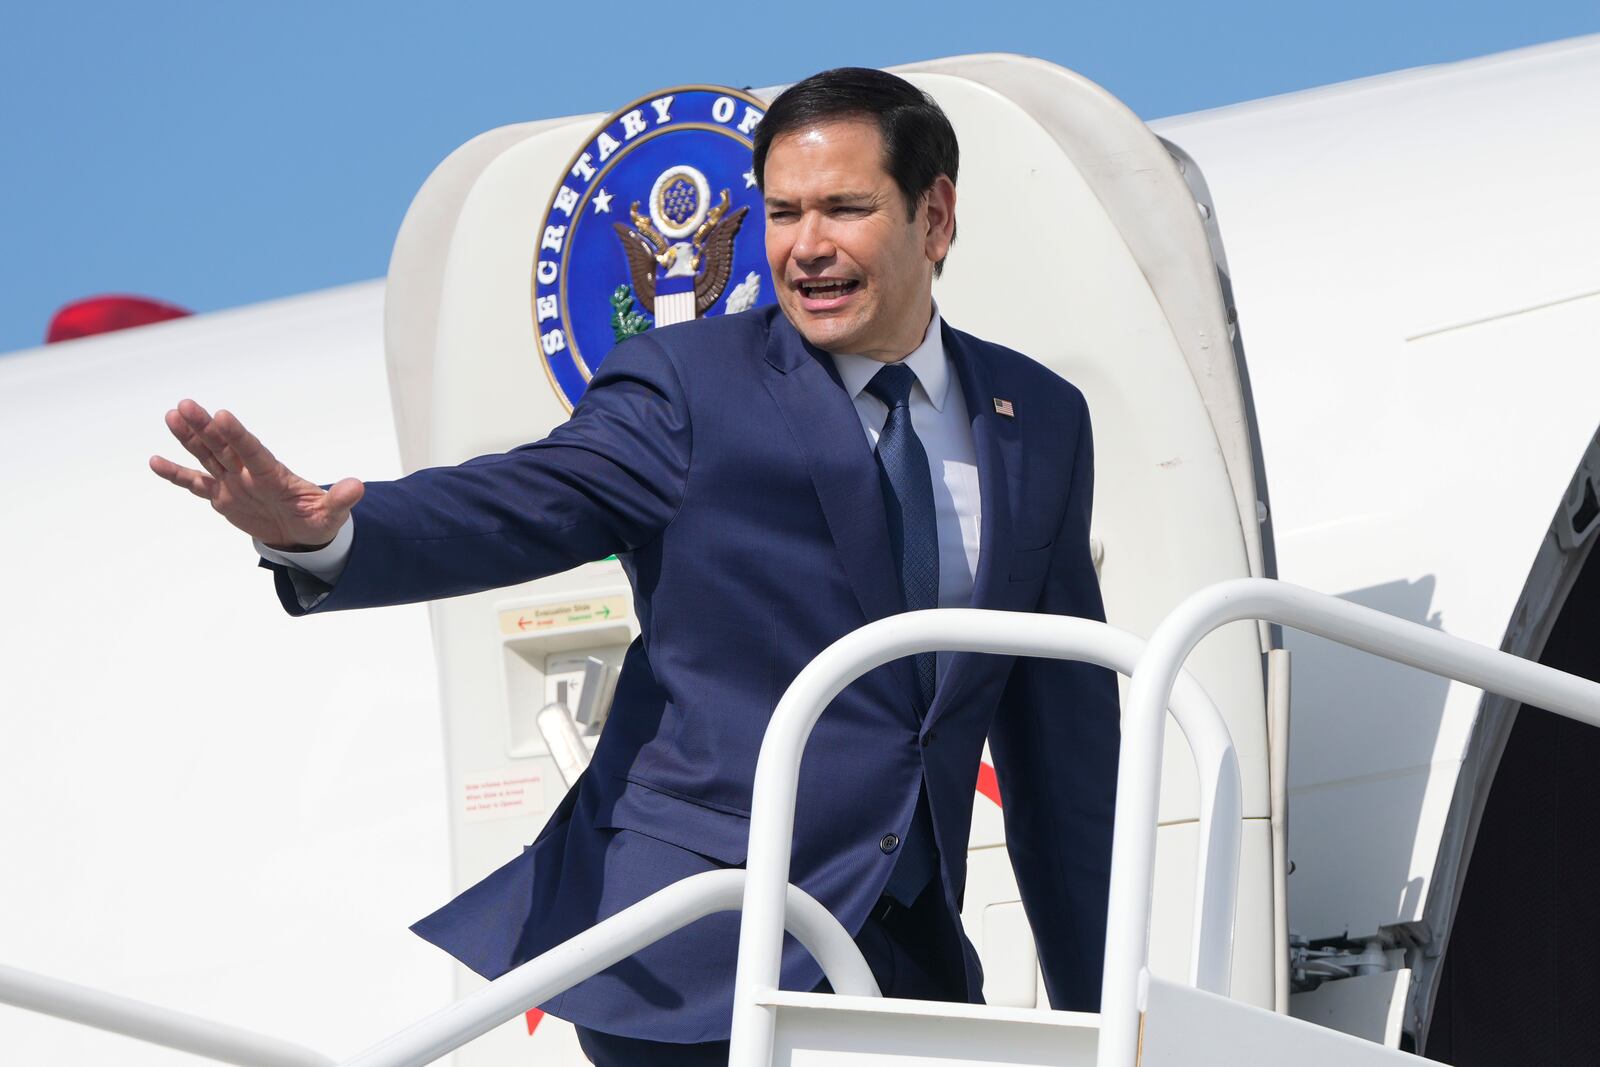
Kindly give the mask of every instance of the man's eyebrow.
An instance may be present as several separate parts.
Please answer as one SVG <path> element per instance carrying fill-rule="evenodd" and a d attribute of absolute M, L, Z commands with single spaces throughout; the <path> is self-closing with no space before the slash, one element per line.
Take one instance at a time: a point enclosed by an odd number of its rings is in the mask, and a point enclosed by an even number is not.
<path fill-rule="evenodd" d="M 845 203 L 856 203 L 875 200 L 875 194 L 869 191 L 843 191 L 829 194 L 820 198 L 821 204 L 830 205 Z M 770 207 L 793 207 L 795 202 L 787 198 L 774 195 L 769 195 L 765 197 L 765 204 Z"/>

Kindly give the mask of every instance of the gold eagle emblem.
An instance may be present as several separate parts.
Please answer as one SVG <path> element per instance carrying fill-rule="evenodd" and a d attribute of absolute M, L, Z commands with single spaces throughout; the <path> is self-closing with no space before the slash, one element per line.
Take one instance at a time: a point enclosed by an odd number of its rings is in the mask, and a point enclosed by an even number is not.
<path fill-rule="evenodd" d="M 612 223 L 628 261 L 634 290 L 639 304 L 650 314 L 655 315 L 655 300 L 658 276 L 692 274 L 694 278 L 695 313 L 702 316 L 723 295 L 732 271 L 734 240 L 748 212 L 747 206 L 730 211 L 730 191 L 723 189 L 718 202 L 694 231 L 689 242 L 673 242 L 664 236 L 636 201 L 630 207 L 631 226 L 621 222 Z"/>

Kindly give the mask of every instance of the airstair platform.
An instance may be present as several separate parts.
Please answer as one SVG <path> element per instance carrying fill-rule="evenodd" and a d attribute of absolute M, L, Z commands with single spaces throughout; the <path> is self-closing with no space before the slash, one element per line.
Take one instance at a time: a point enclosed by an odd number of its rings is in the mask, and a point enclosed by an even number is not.
<path fill-rule="evenodd" d="M 1096 1063 L 1100 1016 L 1096 1014 L 949 1004 L 893 999 L 778 992 L 765 1000 L 778 1016 L 771 1067 L 1090 1067 Z M 1299 1067 L 1359 1067 L 1426 1062 L 1415 1056 L 1201 990 L 1144 975 L 1140 996 L 1139 1067 L 1245 1067 L 1293 1062 Z"/>

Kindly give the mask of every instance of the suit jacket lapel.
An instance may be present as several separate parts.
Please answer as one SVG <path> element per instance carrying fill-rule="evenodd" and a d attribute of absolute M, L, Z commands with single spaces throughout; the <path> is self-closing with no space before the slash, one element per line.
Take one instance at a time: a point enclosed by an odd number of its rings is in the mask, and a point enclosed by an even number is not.
<path fill-rule="evenodd" d="M 974 608 L 1010 609 L 1008 562 L 1011 557 L 1013 518 L 1022 503 L 1022 491 L 1016 482 L 1023 469 L 1020 434 L 1016 418 L 1001 416 L 994 409 L 994 398 L 1008 394 L 994 381 L 994 369 L 981 358 L 972 339 L 945 323 L 942 335 L 946 351 L 960 383 L 972 430 L 979 481 L 981 519 L 979 557 L 971 603 Z M 976 653 L 955 653 L 927 717 L 932 720 L 946 708 L 958 703 L 971 681 L 978 662 Z"/>
<path fill-rule="evenodd" d="M 891 552 L 879 471 L 852 401 L 839 378 L 832 357 L 806 343 L 782 314 L 774 311 L 765 359 L 773 371 L 765 376 L 766 387 L 778 405 L 804 459 L 843 566 L 866 621 L 873 621 L 903 611 L 903 602 Z M 911 662 L 907 657 L 889 665 L 905 701 L 904 711 L 912 716 L 911 695 L 914 691 Z"/>

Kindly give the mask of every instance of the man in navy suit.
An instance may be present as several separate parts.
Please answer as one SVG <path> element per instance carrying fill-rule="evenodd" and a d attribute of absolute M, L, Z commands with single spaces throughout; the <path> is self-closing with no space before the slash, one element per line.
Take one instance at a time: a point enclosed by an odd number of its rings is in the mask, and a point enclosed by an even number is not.
<path fill-rule="evenodd" d="M 1028 358 L 945 325 L 930 290 L 955 235 L 957 148 L 952 128 L 933 100 L 898 77 L 847 68 L 803 80 L 774 101 L 756 135 L 754 160 L 767 211 L 766 245 L 779 305 L 648 331 L 610 352 L 569 420 L 540 442 L 385 483 L 345 479 L 324 490 L 290 473 L 233 416 L 183 401 L 166 422 L 205 472 L 153 457 L 152 466 L 254 536 L 290 614 L 426 600 L 527 581 L 616 553 L 631 581 L 641 632 L 624 661 L 609 719 L 591 765 L 524 852 L 412 928 L 486 977 L 495 977 L 676 880 L 744 862 L 755 759 L 771 711 L 793 676 L 826 645 L 867 622 L 911 608 L 961 606 L 1104 617 L 1088 543 L 1093 456 L 1087 408 L 1077 389 Z M 1008 844 L 1054 1007 L 1092 1010 L 1098 1005 L 1119 725 L 1114 676 L 1081 663 L 942 653 L 888 663 L 849 686 L 820 718 L 801 773 L 791 876 L 854 932 L 886 995 L 978 1002 L 982 973 L 958 922 L 974 788 L 984 739 L 990 740 L 1003 795 Z M 705 918 L 550 1001 L 545 1010 L 574 1022 L 596 1063 L 721 1063 L 726 1056 L 738 917 Z M 782 968 L 786 988 L 815 988 L 821 970 L 791 941 Z"/>

